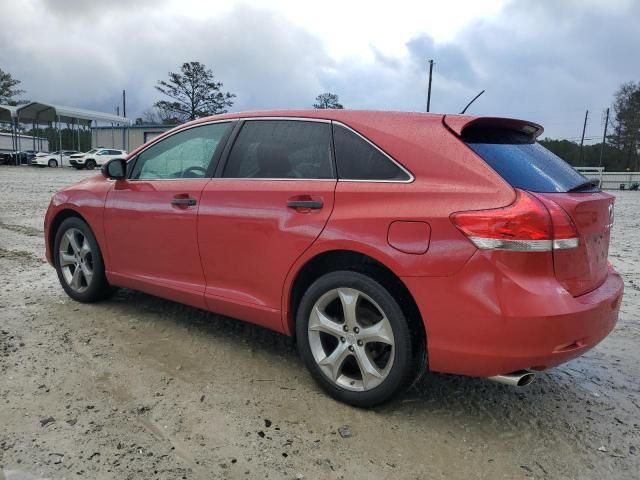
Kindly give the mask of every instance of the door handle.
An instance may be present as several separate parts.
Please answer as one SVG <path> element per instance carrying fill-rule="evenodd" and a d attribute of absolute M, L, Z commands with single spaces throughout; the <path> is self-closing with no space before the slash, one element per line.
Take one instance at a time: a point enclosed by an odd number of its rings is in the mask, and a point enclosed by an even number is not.
<path fill-rule="evenodd" d="M 301 209 L 321 209 L 323 206 L 323 200 L 289 200 L 287 203 L 287 207 L 296 209 L 300 208 Z"/>
<path fill-rule="evenodd" d="M 172 205 L 181 206 L 195 206 L 197 203 L 196 199 L 190 198 L 173 198 L 171 202 Z"/>

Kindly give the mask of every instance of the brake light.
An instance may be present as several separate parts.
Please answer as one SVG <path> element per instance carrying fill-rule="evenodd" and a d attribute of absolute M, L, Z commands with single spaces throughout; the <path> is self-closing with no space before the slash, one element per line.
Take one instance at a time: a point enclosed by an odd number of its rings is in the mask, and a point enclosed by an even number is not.
<path fill-rule="evenodd" d="M 516 189 L 516 199 L 513 204 L 503 208 L 455 213 L 451 215 L 451 220 L 458 229 L 462 231 L 477 248 L 484 249 L 495 249 L 517 251 L 550 251 L 554 249 L 564 249 L 577 247 L 579 242 L 576 228 L 570 217 L 560 206 L 549 200 L 543 199 L 524 191 Z"/>

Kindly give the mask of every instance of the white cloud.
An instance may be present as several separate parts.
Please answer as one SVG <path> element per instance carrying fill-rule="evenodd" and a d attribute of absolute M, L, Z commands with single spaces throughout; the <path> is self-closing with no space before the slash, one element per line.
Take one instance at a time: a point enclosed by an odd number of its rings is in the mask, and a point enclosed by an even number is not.
<path fill-rule="evenodd" d="M 211 67 L 227 89 L 237 94 L 235 109 L 307 107 L 321 91 L 335 91 L 347 107 L 424 111 L 426 100 L 426 59 L 436 60 L 432 103 L 433 111 L 458 111 L 481 89 L 487 90 L 471 109 L 472 113 L 519 116 L 542 122 L 550 136 L 575 137 L 580 133 L 585 108 L 593 112 L 587 136 L 599 136 L 601 110 L 611 103 L 613 92 L 621 82 L 640 78 L 640 65 L 635 59 L 640 48 L 640 39 L 636 31 L 640 15 L 640 4 L 631 0 L 594 1 L 495 1 L 381 2 L 347 1 L 301 2 L 290 0 L 209 2 L 190 0 L 83 2 L 72 0 L 30 0 L 0 3 L 0 16 L 4 21 L 0 34 L 0 67 L 21 80 L 29 98 L 112 112 L 119 103 L 122 88 L 127 88 L 129 116 L 137 116 L 160 97 L 152 86 L 185 61 L 198 60 Z"/>

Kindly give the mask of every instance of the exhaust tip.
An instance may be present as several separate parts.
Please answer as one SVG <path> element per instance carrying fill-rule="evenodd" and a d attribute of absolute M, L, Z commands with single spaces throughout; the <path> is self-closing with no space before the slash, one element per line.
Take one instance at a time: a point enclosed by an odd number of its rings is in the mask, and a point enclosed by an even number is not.
<path fill-rule="evenodd" d="M 522 376 L 518 381 L 516 386 L 519 387 L 524 387 L 531 384 L 534 380 L 535 380 L 536 376 L 534 373 L 528 372 L 526 374 L 522 375 Z"/>
<path fill-rule="evenodd" d="M 536 377 L 535 373 L 525 370 L 514 372 L 508 374 L 492 376 L 487 378 L 490 380 L 496 382 L 501 383 L 512 386 L 520 387 L 524 387 L 530 384 L 534 381 Z"/>

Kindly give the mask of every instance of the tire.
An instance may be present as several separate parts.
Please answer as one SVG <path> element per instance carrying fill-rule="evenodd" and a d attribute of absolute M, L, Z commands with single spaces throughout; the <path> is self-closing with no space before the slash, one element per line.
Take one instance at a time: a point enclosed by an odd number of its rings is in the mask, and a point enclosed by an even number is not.
<path fill-rule="evenodd" d="M 369 408 L 382 403 L 401 393 L 417 378 L 424 352 L 416 352 L 407 319 L 394 297 L 379 283 L 369 276 L 351 271 L 337 271 L 326 274 L 315 281 L 302 297 L 296 316 L 296 334 L 299 353 L 314 379 L 333 398 L 356 407 Z M 344 306 L 352 304 L 356 305 L 352 315 L 346 314 Z M 377 330 L 375 337 L 371 326 Z"/>
<path fill-rule="evenodd" d="M 59 280 L 68 296 L 77 301 L 85 303 L 90 303 L 104 299 L 112 295 L 115 290 L 107 283 L 103 258 L 98 244 L 90 228 L 84 221 L 77 217 L 70 217 L 63 221 L 56 233 L 52 255 Z M 71 241 L 73 237 L 75 244 Z"/>
<path fill-rule="evenodd" d="M 88 170 L 92 170 L 96 168 L 96 161 L 92 159 L 88 159 L 85 163 L 85 168 Z"/>
<path fill-rule="evenodd" d="M 58 163 L 57 160 L 53 159 L 50 159 L 48 162 L 48 166 L 52 168 L 56 168 L 58 167 Z"/>

